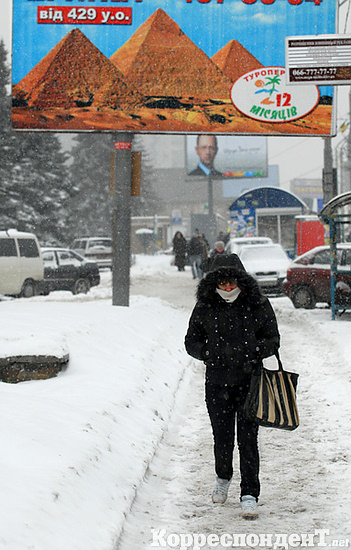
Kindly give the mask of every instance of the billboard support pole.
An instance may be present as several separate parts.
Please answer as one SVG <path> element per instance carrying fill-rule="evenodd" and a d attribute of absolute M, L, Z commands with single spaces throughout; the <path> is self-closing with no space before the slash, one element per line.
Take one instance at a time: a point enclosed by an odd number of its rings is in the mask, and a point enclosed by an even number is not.
<path fill-rule="evenodd" d="M 213 195 L 213 178 L 211 174 L 209 174 L 208 179 L 208 208 L 209 222 L 210 232 L 209 239 L 209 243 L 211 247 L 212 248 L 216 239 L 216 221 L 214 212 Z"/>
<path fill-rule="evenodd" d="M 114 145 L 115 149 L 113 155 L 114 159 L 112 203 L 112 251 L 113 255 L 112 262 L 112 305 L 123 306 L 129 306 L 130 281 L 130 255 L 131 217 L 131 184 L 132 156 L 131 147 L 134 134 L 122 132 L 114 135 Z"/>

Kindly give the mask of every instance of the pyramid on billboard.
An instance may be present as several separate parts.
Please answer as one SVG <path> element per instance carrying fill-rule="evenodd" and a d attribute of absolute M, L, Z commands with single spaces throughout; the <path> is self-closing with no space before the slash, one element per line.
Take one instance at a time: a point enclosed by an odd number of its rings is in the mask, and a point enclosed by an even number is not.
<path fill-rule="evenodd" d="M 97 90 L 103 85 L 109 85 L 118 99 L 119 106 L 126 105 L 130 106 L 140 102 L 141 98 L 140 94 L 131 89 L 120 72 L 107 57 L 102 54 L 79 29 L 73 29 L 13 88 L 14 102 L 39 109 L 54 107 L 67 108 L 89 106 L 93 103 Z"/>
<path fill-rule="evenodd" d="M 233 83 L 242 75 L 252 70 L 264 67 L 249 51 L 236 40 L 231 40 L 211 58 L 212 60 L 231 81 Z"/>
<path fill-rule="evenodd" d="M 125 76 L 130 85 L 145 95 L 150 96 L 191 97 L 204 98 L 229 98 L 231 82 L 200 48 L 199 48 L 184 34 L 180 28 L 160 7 L 139 27 L 126 43 L 111 56 L 111 61 Z"/>

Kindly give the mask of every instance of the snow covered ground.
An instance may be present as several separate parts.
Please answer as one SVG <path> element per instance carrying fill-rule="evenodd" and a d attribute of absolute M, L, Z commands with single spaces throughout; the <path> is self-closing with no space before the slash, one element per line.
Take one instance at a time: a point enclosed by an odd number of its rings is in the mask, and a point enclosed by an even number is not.
<path fill-rule="evenodd" d="M 203 398 L 203 365 L 185 354 L 183 341 L 196 287 L 189 271 L 179 272 L 171 266 L 169 256 L 138 256 L 131 272 L 131 303 L 129 308 L 111 306 L 111 274 L 103 272 L 102 283 L 86 296 L 75 296 L 67 292 L 55 292 L 46 297 L 1 301 L 0 356 L 11 353 L 63 351 L 70 354 L 69 367 L 55 379 L 0 385 L 1 451 L 0 486 L 2 508 L 0 516 L 0 548 L 11 550 L 141 550 L 157 548 L 222 548 L 351 546 L 351 364 L 350 311 L 333 322 L 329 309 L 295 310 L 287 297 L 271 299 L 276 312 L 282 337 L 281 357 L 286 368 L 300 373 L 298 399 L 301 425 L 295 432 L 289 433 L 262 428 L 260 434 L 262 494 L 259 503 L 259 518 L 251 523 L 240 518 L 238 476 L 234 479 L 226 505 L 213 505 L 210 498 L 214 480 L 211 432 Z"/>

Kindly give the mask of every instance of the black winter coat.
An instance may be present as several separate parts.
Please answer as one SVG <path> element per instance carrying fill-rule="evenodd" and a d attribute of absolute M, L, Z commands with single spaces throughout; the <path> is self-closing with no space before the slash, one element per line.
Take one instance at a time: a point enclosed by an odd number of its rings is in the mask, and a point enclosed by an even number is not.
<path fill-rule="evenodd" d="M 188 330 L 185 339 L 185 346 L 187 351 L 192 357 L 204 361 L 206 366 L 206 378 L 210 383 L 225 385 L 235 385 L 248 378 L 255 368 L 262 363 L 263 358 L 273 355 L 280 343 L 280 338 L 276 318 L 269 300 L 262 295 L 255 279 L 245 272 L 233 267 L 223 267 L 215 271 L 209 272 L 199 283 L 197 291 L 197 302 L 190 318 Z M 218 281 L 227 278 L 235 278 L 241 291 L 239 296 L 233 303 L 227 303 L 216 291 Z"/>
<path fill-rule="evenodd" d="M 189 256 L 192 255 L 202 255 L 203 247 L 203 246 L 200 240 L 197 236 L 193 236 L 188 243 L 188 248 L 187 246 Z"/>
<path fill-rule="evenodd" d="M 174 262 L 176 267 L 184 267 L 186 264 L 187 242 L 187 241 L 183 235 L 179 235 L 181 236 L 175 236 L 173 239 L 173 252 L 175 256 L 175 260 Z"/>

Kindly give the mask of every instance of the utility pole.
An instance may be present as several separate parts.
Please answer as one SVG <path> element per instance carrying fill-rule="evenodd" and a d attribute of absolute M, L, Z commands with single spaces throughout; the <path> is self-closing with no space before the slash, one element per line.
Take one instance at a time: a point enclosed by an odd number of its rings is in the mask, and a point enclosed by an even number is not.
<path fill-rule="evenodd" d="M 129 306 L 130 282 L 130 264 L 131 252 L 130 247 L 131 225 L 131 185 L 132 163 L 132 154 L 131 150 L 133 137 L 131 133 L 121 132 L 114 135 L 113 169 L 112 188 L 112 251 L 113 255 L 112 262 L 112 304 L 119 306 Z"/>
<path fill-rule="evenodd" d="M 334 195 L 334 182 L 333 163 L 332 154 L 331 137 L 324 137 L 324 157 L 323 180 L 323 197 L 324 205 L 332 199 Z"/>

